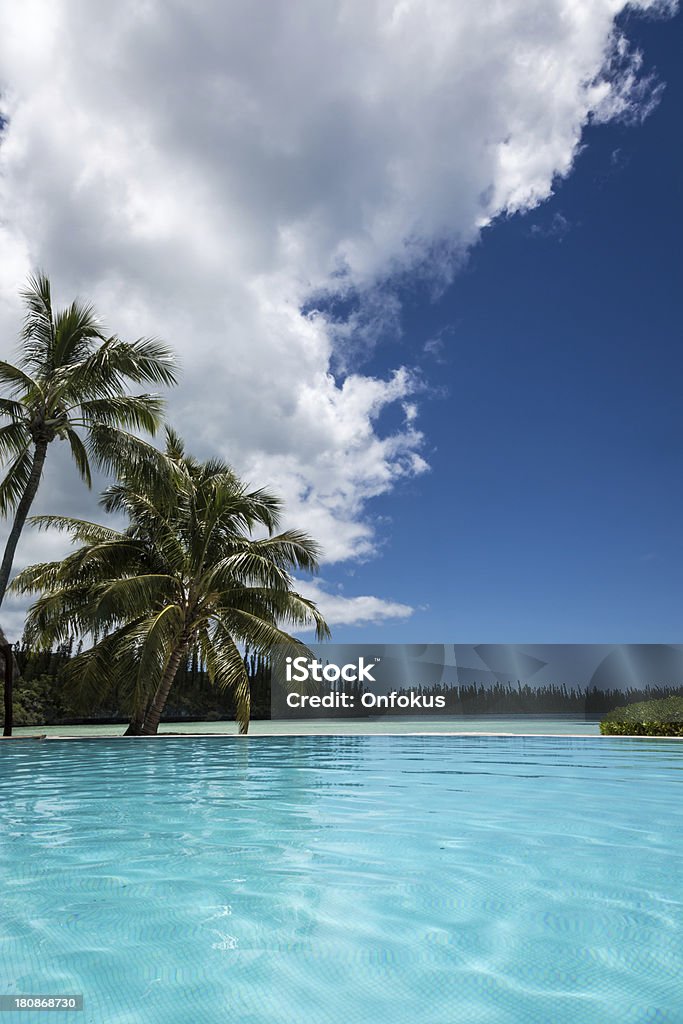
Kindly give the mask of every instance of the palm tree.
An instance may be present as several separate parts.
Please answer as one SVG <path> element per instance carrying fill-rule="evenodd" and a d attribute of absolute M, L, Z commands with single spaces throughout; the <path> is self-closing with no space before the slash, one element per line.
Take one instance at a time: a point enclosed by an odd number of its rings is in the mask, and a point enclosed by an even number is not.
<path fill-rule="evenodd" d="M 38 489 L 49 445 L 57 439 L 67 442 L 81 479 L 91 487 L 91 464 L 107 471 L 118 469 L 126 460 L 140 459 L 140 454 L 150 448 L 128 431 L 141 430 L 154 434 L 161 423 L 163 402 L 157 394 L 128 395 L 127 384 L 148 383 L 171 385 L 176 383 L 173 355 L 156 339 L 142 338 L 130 344 L 106 335 L 92 307 L 76 301 L 60 312 L 53 311 L 50 282 L 43 273 L 31 277 L 23 294 L 26 310 L 19 363 L 0 362 L 0 384 L 8 393 L 0 399 L 0 416 L 10 421 L 0 428 L 0 460 L 8 466 L 0 487 L 0 516 L 14 516 L 0 567 L 0 606 L 4 598 L 21 534 Z M 11 673 L 5 673 L 5 734 L 11 734 Z M 0 645 L 7 649 L 6 636 L 0 627 Z"/>
<path fill-rule="evenodd" d="M 0 606 L 5 595 L 19 539 L 39 485 L 49 444 L 58 439 L 66 441 L 81 478 L 91 487 L 91 459 L 98 469 L 118 469 L 122 461 L 138 448 L 138 440 L 128 431 L 141 429 L 154 435 L 161 423 L 163 403 L 159 395 L 129 395 L 126 390 L 128 383 L 176 384 L 172 352 L 155 339 L 143 338 L 128 344 L 115 337 L 106 337 L 92 307 L 76 302 L 56 314 L 52 309 L 50 282 L 43 273 L 30 278 L 27 289 L 22 293 L 26 306 L 21 355 L 17 365 L 0 360 L 0 384 L 5 386 L 11 397 L 0 397 L 0 415 L 11 421 L 0 429 L 0 459 L 9 464 L 0 488 L 0 515 L 15 514 L 0 569 Z M 86 432 L 83 440 L 79 427 Z"/>
<path fill-rule="evenodd" d="M 40 527 L 65 530 L 80 547 L 62 561 L 30 566 L 15 578 L 11 589 L 23 594 L 41 594 L 28 615 L 27 630 L 37 643 L 48 646 L 72 634 L 95 636 L 92 647 L 71 660 L 69 682 L 86 704 L 115 692 L 130 714 L 129 734 L 155 735 L 180 664 L 196 649 L 212 683 L 234 692 L 240 732 L 247 733 L 250 714 L 249 681 L 241 648 L 247 645 L 254 653 L 267 653 L 279 644 L 307 649 L 282 628 L 314 626 L 319 640 L 330 633 L 315 604 L 294 591 L 290 569 L 317 571 L 317 545 L 304 533 L 293 529 L 278 533 L 281 503 L 265 490 L 248 491 L 229 466 L 219 460 L 200 462 L 186 454 L 180 438 L 168 428 L 164 463 L 156 461 L 153 474 L 140 474 L 135 466 L 104 492 L 101 504 L 106 511 L 125 515 L 129 525 L 122 531 L 80 520 L 57 516 L 35 517 Z"/>

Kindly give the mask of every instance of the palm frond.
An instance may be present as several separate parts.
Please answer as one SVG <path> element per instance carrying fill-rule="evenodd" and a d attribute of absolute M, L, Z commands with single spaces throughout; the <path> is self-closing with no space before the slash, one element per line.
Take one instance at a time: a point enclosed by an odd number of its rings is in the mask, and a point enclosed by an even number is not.
<path fill-rule="evenodd" d="M 22 421 L 28 417 L 27 407 L 21 402 L 11 400 L 0 396 L 0 415 L 9 417 L 16 421 Z"/>
<path fill-rule="evenodd" d="M 241 642 L 248 643 L 251 649 L 258 653 L 266 653 L 275 646 L 282 644 L 288 644 L 293 642 L 293 637 L 274 623 L 259 615 L 237 607 L 221 608 L 217 614 L 224 629 Z"/>
<path fill-rule="evenodd" d="M 258 489 L 247 493 L 246 497 L 250 504 L 252 519 L 250 527 L 257 523 L 263 525 L 271 532 L 279 528 L 283 505 L 282 501 L 279 497 L 264 489 Z"/>
<path fill-rule="evenodd" d="M 126 378 L 117 365 L 115 354 L 116 338 L 111 337 L 106 339 L 85 358 L 74 365 L 70 366 L 61 381 L 61 394 L 75 405 L 83 401 L 109 397 L 126 392 Z"/>
<path fill-rule="evenodd" d="M 135 679 L 135 658 L 129 648 L 128 642 L 132 626 L 128 624 L 115 630 L 75 657 L 67 664 L 65 688 L 71 700 L 86 711 L 99 702 L 113 694 L 131 711 L 141 696 L 131 681 Z"/>
<path fill-rule="evenodd" d="M 175 505 L 164 489 L 163 495 L 155 494 L 151 497 L 129 490 L 124 484 L 108 488 L 102 501 L 103 506 L 107 511 L 124 512 L 134 525 L 133 535 L 146 543 L 150 550 L 157 551 L 159 562 L 177 575 L 186 574 L 188 561 L 186 546 L 183 539 L 174 522 Z"/>
<path fill-rule="evenodd" d="M 59 582 L 54 582 L 50 590 L 38 598 L 30 608 L 25 622 L 25 633 L 32 645 L 46 649 L 64 641 L 73 635 L 85 636 L 96 631 L 103 631 L 120 624 L 113 621 L 105 622 L 101 618 L 97 619 L 93 615 L 91 590 L 88 585 L 62 587 Z"/>
<path fill-rule="evenodd" d="M 183 625 L 183 612 L 178 604 L 168 604 L 153 615 L 140 620 L 135 628 L 130 633 L 130 640 L 137 641 L 138 650 L 137 661 L 137 678 L 136 689 L 141 690 L 146 689 L 154 692 L 160 681 L 172 652 L 179 640 Z"/>
<path fill-rule="evenodd" d="M 86 540 L 83 545 L 61 560 L 31 565 L 25 568 L 15 576 L 10 588 L 13 592 L 24 594 L 40 593 L 49 594 L 56 590 L 67 594 L 85 588 L 93 607 L 95 590 L 112 579 L 134 575 L 144 569 L 145 553 L 138 542 L 110 529 L 78 520 L 68 520 L 64 517 L 34 517 L 33 522 L 44 528 L 49 525 L 70 531 L 73 540 Z"/>
<path fill-rule="evenodd" d="M 265 556 L 249 549 L 231 554 L 217 562 L 212 562 L 201 578 L 202 586 L 210 591 L 230 591 L 238 584 L 245 586 L 253 585 L 273 587 L 280 587 L 284 592 L 290 588 L 292 581 L 290 574 Z"/>
<path fill-rule="evenodd" d="M 31 397 L 41 393 L 41 389 L 39 383 L 30 375 L 20 368 L 4 360 L 0 360 L 0 383 L 9 387 L 11 393 L 25 395 Z"/>
<path fill-rule="evenodd" d="M 0 461 L 4 462 L 11 456 L 15 457 L 32 445 L 32 439 L 26 425 L 23 421 L 18 421 L 7 424 L 0 428 Z"/>
<path fill-rule="evenodd" d="M 181 436 L 168 424 L 165 428 L 165 453 L 168 458 L 176 462 L 178 462 L 184 458 L 185 454 L 185 445 Z"/>
<path fill-rule="evenodd" d="M 107 535 L 122 536 L 118 532 L 91 522 L 72 517 L 54 514 L 33 515 L 29 521 L 40 530 L 56 529 L 62 532 L 70 532 L 75 539 L 87 539 L 81 532 L 82 528 L 100 531 L 105 531 Z M 99 534 L 97 539 L 102 539 Z"/>
<path fill-rule="evenodd" d="M 320 546 L 305 532 L 292 529 L 263 539 L 250 542 L 250 551 L 268 559 L 281 568 L 286 566 L 314 573 L 319 569 L 318 561 L 320 554 Z"/>
<path fill-rule="evenodd" d="M 115 337 L 110 337 L 74 370 L 74 388 L 87 399 L 104 398 L 122 392 L 128 383 L 149 383 L 170 386 L 177 384 L 176 360 L 172 350 L 156 339 L 141 339 L 130 344 Z"/>
<path fill-rule="evenodd" d="M 100 469 L 107 473 L 146 482 L 147 486 L 158 484 L 164 473 L 169 472 L 170 463 L 160 451 L 140 438 L 116 427 L 100 423 L 93 423 L 89 429 L 86 444 L 89 455 Z"/>
<path fill-rule="evenodd" d="M 93 594 L 94 606 L 98 612 L 121 619 L 142 617 L 151 609 L 156 609 L 182 597 L 182 589 L 177 578 L 168 574 L 139 574 L 139 575 L 106 581 L 96 587 Z"/>
<path fill-rule="evenodd" d="M 275 624 L 300 629 L 315 628 L 317 638 L 321 640 L 329 638 L 330 631 L 315 602 L 290 589 L 286 590 L 279 588 L 244 586 L 223 592 L 217 602 L 212 605 L 212 612 L 218 619 L 225 613 L 229 615 L 234 608 Z"/>
<path fill-rule="evenodd" d="M 94 339 L 104 339 L 101 327 L 93 306 L 73 301 L 70 306 L 58 313 L 54 319 L 53 368 L 70 367 L 91 355 Z"/>
<path fill-rule="evenodd" d="M 237 720 L 239 724 L 239 731 L 243 734 L 247 732 L 250 716 L 250 684 L 243 657 L 230 635 L 220 623 L 216 623 L 212 631 L 203 635 L 202 652 L 207 665 L 207 671 L 211 682 L 221 690 L 230 690 L 235 700 Z"/>
<path fill-rule="evenodd" d="M 15 510 L 26 490 L 33 465 L 33 454 L 28 444 L 24 449 L 19 452 L 10 464 L 8 471 L 0 484 L 0 515 L 6 516 Z"/>
<path fill-rule="evenodd" d="M 122 369 L 128 379 L 136 383 L 148 383 L 161 384 L 167 386 L 175 386 L 178 381 L 178 372 L 176 359 L 173 351 L 157 338 L 141 338 L 131 343 L 122 343 L 121 361 Z"/>
<path fill-rule="evenodd" d="M 50 282 L 44 273 L 38 272 L 28 278 L 27 287 L 20 293 L 26 309 L 22 336 L 22 363 L 40 376 L 54 368 L 54 322 L 52 308 Z"/>
<path fill-rule="evenodd" d="M 216 485 L 220 484 L 236 493 L 244 493 L 245 489 L 231 465 L 221 458 L 211 458 L 197 465 L 195 473 L 196 482 L 204 487 L 210 484 Z"/>
<path fill-rule="evenodd" d="M 85 401 L 81 403 L 81 415 L 85 425 L 100 424 L 131 430 L 143 430 L 154 435 L 162 422 L 165 403 L 160 396 L 148 394 L 133 396 L 123 395 Z"/>
<path fill-rule="evenodd" d="M 64 433 L 70 447 L 72 456 L 81 478 L 89 489 L 92 485 L 92 478 L 87 451 L 83 443 L 75 429 L 67 428 Z"/>
<path fill-rule="evenodd" d="M 36 563 L 26 567 L 16 575 L 9 586 L 8 590 L 17 594 L 25 595 L 55 589 L 58 585 L 64 571 L 64 561 L 54 561 L 43 563 Z"/>

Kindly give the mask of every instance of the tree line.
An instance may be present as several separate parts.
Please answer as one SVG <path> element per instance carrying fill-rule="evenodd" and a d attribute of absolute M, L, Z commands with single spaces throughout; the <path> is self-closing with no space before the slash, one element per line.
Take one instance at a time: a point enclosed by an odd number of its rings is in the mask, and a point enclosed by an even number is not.
<path fill-rule="evenodd" d="M 418 687 L 409 691 L 422 696 L 443 696 L 446 704 L 440 714 L 462 716 L 532 714 L 602 715 L 624 705 L 683 696 L 683 686 L 673 682 L 669 685 L 645 685 L 626 689 L 570 686 L 563 684 L 549 684 L 538 687 L 510 681 L 506 683 Z M 81 655 L 83 641 L 72 636 L 53 650 L 33 650 L 25 637 L 15 650 L 20 676 L 16 689 L 15 702 L 17 725 L 52 725 L 126 722 L 125 692 L 114 687 L 100 700 L 87 706 L 73 698 L 68 684 L 70 660 Z M 217 689 L 202 666 L 199 651 L 193 650 L 180 666 L 166 705 L 165 719 L 169 721 L 225 721 L 236 719 L 237 709 L 234 693 Z M 252 719 L 271 719 L 271 664 L 267 655 L 246 651 L 243 660 L 249 683 Z M 411 713 L 400 708 L 363 709 L 358 699 L 353 716 L 372 717 L 379 714 L 404 715 Z M 347 689 L 359 699 L 363 690 L 350 684 Z M 348 717 L 348 712 L 329 710 L 324 715 Z M 400 696 L 410 692 L 399 688 Z M 330 691 L 320 687 L 320 695 Z"/>
<path fill-rule="evenodd" d="M 565 683 L 551 683 L 535 686 L 519 681 L 510 680 L 505 682 L 423 686 L 401 687 L 395 691 L 399 697 L 408 698 L 412 695 L 430 698 L 442 697 L 445 704 L 437 711 L 430 710 L 425 713 L 459 716 L 532 714 L 541 715 L 600 715 L 627 704 L 679 697 L 683 698 L 683 684 L 674 680 L 668 684 L 647 684 L 625 688 L 569 685 Z M 362 694 L 371 691 L 357 682 L 350 682 L 334 689 L 350 694 L 354 699 L 352 717 L 375 717 L 379 715 L 413 716 L 417 713 L 399 705 L 364 708 L 361 702 Z M 306 693 L 322 697 L 331 693 L 329 684 L 311 681 L 306 684 Z M 343 708 L 331 708 L 312 713 L 314 717 L 349 717 L 349 711 Z M 291 717 L 283 700 L 278 700 L 277 705 L 284 716 Z M 269 680 L 269 669 L 266 661 L 265 671 Z"/>
<path fill-rule="evenodd" d="M 419 687 L 411 691 L 422 695 L 443 696 L 445 700 L 444 714 L 464 715 L 493 714 L 603 714 L 626 703 L 665 698 L 671 696 L 683 696 L 683 686 L 674 682 L 670 686 L 652 685 L 626 689 L 570 686 L 563 684 L 549 684 L 535 687 L 519 682 L 510 681 L 506 683 L 461 685 L 450 687 L 435 686 L 428 688 Z"/>
<path fill-rule="evenodd" d="M 124 695 L 113 688 L 98 701 L 86 706 L 74 697 L 68 684 L 69 660 L 79 653 L 80 644 L 71 638 L 53 650 L 31 650 L 23 638 L 15 651 L 19 674 L 14 690 L 14 716 L 16 726 L 100 724 L 128 724 Z M 166 705 L 164 719 L 170 722 L 235 720 L 237 709 L 233 693 L 215 688 L 201 665 L 197 652 L 192 652 L 180 667 Z M 251 719 L 270 718 L 270 667 L 262 655 L 247 653 L 243 657 L 250 688 Z"/>

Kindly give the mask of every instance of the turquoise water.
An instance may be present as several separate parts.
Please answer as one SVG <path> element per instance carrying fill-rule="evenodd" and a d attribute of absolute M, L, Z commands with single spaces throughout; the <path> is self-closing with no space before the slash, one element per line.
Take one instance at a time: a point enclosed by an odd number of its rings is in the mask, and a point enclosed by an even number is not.
<path fill-rule="evenodd" d="M 616 739 L 372 736 L 320 738 L 11 741 L 0 745 L 1 993 L 84 993 L 85 1013 L 8 1013 L 7 1021 L 185 1024 L 238 1021 L 242 1024 L 546 1024 L 636 1024 L 683 1021 L 683 883 L 682 746 L 674 741 Z"/>
<path fill-rule="evenodd" d="M 431 733 L 469 733 L 583 735 L 599 736 L 599 717 L 589 721 L 583 716 L 566 715 L 549 717 L 528 715 L 506 716 L 440 716 L 427 714 L 417 717 L 389 716 L 366 719 L 346 718 L 305 720 L 299 719 L 265 721 L 253 720 L 249 727 L 249 736 L 302 735 L 347 735 Z M 83 726 L 37 726 L 15 728 L 15 735 L 80 736 L 120 736 L 125 732 L 126 724 L 110 725 L 91 724 Z M 235 721 L 161 723 L 159 733 L 208 734 L 237 735 L 238 729 Z"/>

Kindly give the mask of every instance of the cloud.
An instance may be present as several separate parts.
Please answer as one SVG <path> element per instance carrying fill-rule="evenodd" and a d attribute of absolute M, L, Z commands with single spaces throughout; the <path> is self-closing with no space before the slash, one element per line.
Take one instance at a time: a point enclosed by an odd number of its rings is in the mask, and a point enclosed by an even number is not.
<path fill-rule="evenodd" d="M 644 58 L 641 51 L 632 49 L 624 33 L 615 33 L 612 37 L 610 50 L 602 73 L 594 84 L 591 117 L 596 124 L 617 120 L 629 125 L 640 124 L 658 106 L 665 84 L 658 81 L 654 73 L 642 74 Z M 663 2 L 656 6 L 662 13 L 671 14 L 675 8 L 672 4 Z"/>
<path fill-rule="evenodd" d="M 362 356 L 377 340 L 400 331 L 400 288 L 408 280 L 437 291 L 450 280 L 483 228 L 502 215 L 531 209 L 551 195 L 555 180 L 569 173 L 587 121 L 614 118 L 636 121 L 652 109 L 660 89 L 614 24 L 624 9 L 671 14 L 674 5 L 650 0 L 509 0 L 504 4 L 454 4 L 444 0 L 349 0 L 340 4 L 198 0 L 123 0 L 115 5 L 79 0 L 25 0 L 0 12 L 0 107 L 6 120 L 0 147 L 0 328 L 2 339 L 16 335 L 20 312 L 15 295 L 31 267 L 43 266 L 66 301 L 76 293 L 92 300 L 122 337 L 156 333 L 178 348 L 185 366 L 184 383 L 171 397 L 171 417 L 199 455 L 218 450 L 252 481 L 281 489 L 293 521 L 308 528 L 321 542 L 328 562 L 369 557 L 379 543 L 367 503 L 425 469 L 422 434 L 415 426 L 420 377 L 408 366 L 374 376 L 363 373 Z M 384 430 L 383 412 L 395 404 L 408 410 L 401 426 Z M 347 313 L 332 312 L 336 300 Z"/>
<path fill-rule="evenodd" d="M 315 601 L 326 620 L 331 627 L 343 625 L 350 626 L 380 624 L 388 620 L 406 619 L 413 614 L 414 609 L 408 605 L 368 595 L 349 597 L 329 592 L 321 581 L 304 581 L 298 580 L 295 587 L 303 596 Z"/>
<path fill-rule="evenodd" d="M 568 232 L 571 230 L 572 226 L 566 217 L 559 211 L 555 211 L 549 222 L 532 224 L 529 230 L 529 236 L 539 238 L 555 238 L 561 242 Z"/>

